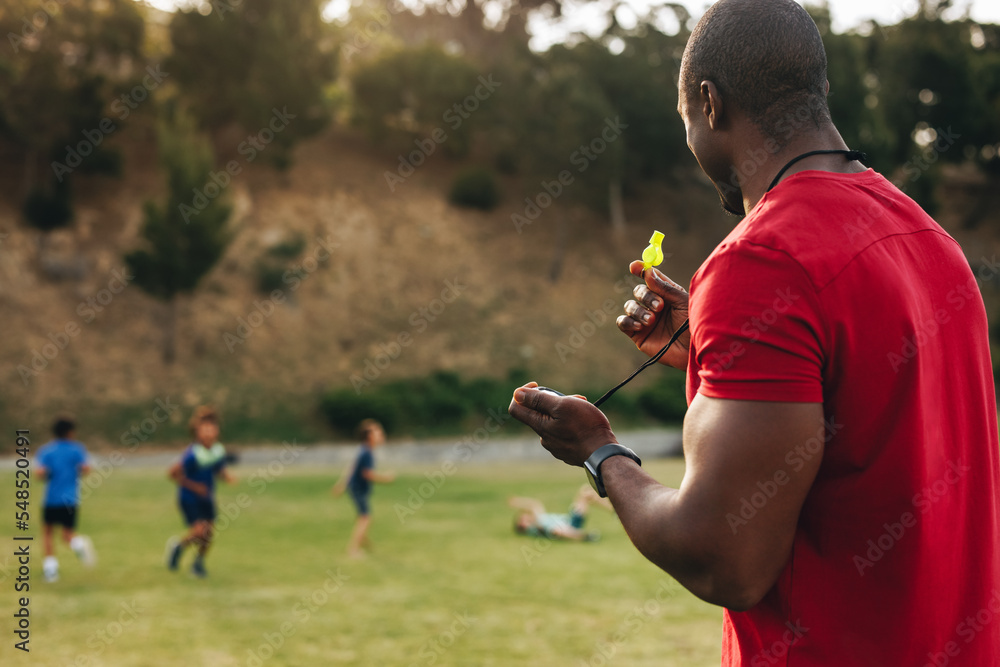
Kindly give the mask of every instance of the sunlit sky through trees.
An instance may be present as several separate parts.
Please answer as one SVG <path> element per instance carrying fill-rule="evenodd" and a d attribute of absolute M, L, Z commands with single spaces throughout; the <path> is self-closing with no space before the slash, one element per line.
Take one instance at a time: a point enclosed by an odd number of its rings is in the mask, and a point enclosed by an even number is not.
<path fill-rule="evenodd" d="M 607 10 L 614 0 L 567 0 L 564 4 L 564 16 L 556 21 L 539 14 L 528 23 L 532 36 L 531 47 L 536 50 L 543 50 L 577 32 L 599 35 L 606 26 Z M 867 21 L 873 19 L 884 25 L 893 24 L 915 13 L 919 4 L 919 0 L 837 0 L 830 3 L 834 30 L 840 32 L 860 26 Z M 960 18 L 967 12 L 974 19 L 982 23 L 1000 23 L 1000 3 L 996 0 L 957 0 L 946 14 L 946 18 Z M 627 29 L 636 23 L 637 18 L 648 14 L 651 7 L 661 4 L 650 0 L 624 0 L 616 15 L 619 24 Z M 331 0 L 324 14 L 327 19 L 336 20 L 345 16 L 352 4 L 352 0 Z M 151 5 L 168 11 L 180 7 L 198 4 L 198 0 L 145 0 Z M 706 0 L 675 0 L 688 7 L 694 17 L 699 17 L 710 3 Z M 485 11 L 488 20 L 498 18 L 502 12 L 503 0 L 487 0 Z M 672 11 L 660 12 L 662 20 L 660 28 L 672 34 L 678 29 Z M 413 6 L 429 3 L 418 0 L 402 0 L 403 4 Z"/>

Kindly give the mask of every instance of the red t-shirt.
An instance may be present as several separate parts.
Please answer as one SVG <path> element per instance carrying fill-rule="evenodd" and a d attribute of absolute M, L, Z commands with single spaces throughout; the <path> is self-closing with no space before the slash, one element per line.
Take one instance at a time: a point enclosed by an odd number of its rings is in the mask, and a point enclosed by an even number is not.
<path fill-rule="evenodd" d="M 722 663 L 731 666 L 941 667 L 1000 665 L 1000 560 L 998 556 L 998 430 L 986 313 L 976 280 L 959 245 L 913 201 L 872 170 L 857 175 L 807 171 L 789 177 L 770 192 L 711 255 L 692 279 L 690 304 L 691 338 L 687 394 L 727 399 L 823 403 L 826 419 L 824 459 L 800 515 L 791 555 L 774 588 L 749 612 L 725 612 Z M 784 472 L 793 476 L 817 450 L 818 438 L 788 453 Z"/>

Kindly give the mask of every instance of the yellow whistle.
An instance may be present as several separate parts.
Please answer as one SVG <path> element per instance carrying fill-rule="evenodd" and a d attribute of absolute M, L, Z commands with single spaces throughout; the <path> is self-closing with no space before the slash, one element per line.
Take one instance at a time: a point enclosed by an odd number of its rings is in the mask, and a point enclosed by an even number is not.
<path fill-rule="evenodd" d="M 654 231 L 649 241 L 650 245 L 642 252 L 643 269 L 644 271 L 661 264 L 663 260 L 662 243 L 664 238 L 664 234 L 658 231 Z"/>

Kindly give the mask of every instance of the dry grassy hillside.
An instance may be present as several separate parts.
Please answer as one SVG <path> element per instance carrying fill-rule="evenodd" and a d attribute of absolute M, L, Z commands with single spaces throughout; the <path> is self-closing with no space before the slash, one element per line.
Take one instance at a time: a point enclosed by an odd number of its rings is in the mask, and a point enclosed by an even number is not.
<path fill-rule="evenodd" d="M 489 214 L 455 208 L 445 198 L 452 176 L 463 166 L 437 154 L 391 194 L 382 173 L 396 166 L 397 156 L 376 151 L 342 131 L 300 146 L 293 168 L 284 175 L 256 162 L 234 179 L 226 193 L 234 207 L 233 240 L 224 257 L 193 294 L 179 302 L 177 363 L 165 366 L 160 357 L 162 306 L 135 286 L 120 287 L 113 271 L 123 268 L 122 255 L 135 246 L 142 220 L 142 201 L 164 190 L 152 148 L 144 145 L 123 145 L 127 173 L 124 179 L 76 178 L 76 221 L 70 229 L 52 233 L 45 242 L 19 219 L 16 188 L 4 188 L 0 215 L 0 307 L 5 325 L 0 360 L 4 380 L 3 409 L 9 419 L 44 424 L 54 408 L 96 415 L 117 407 L 140 416 L 164 396 L 184 405 L 210 400 L 248 412 L 309 414 L 321 389 L 351 385 L 352 373 L 362 378 L 368 361 L 386 367 L 381 351 L 395 352 L 394 342 L 408 342 L 386 368 L 367 367 L 375 382 L 448 368 L 466 375 L 504 376 L 510 368 L 523 368 L 550 385 L 567 388 L 608 384 L 628 372 L 640 356 L 612 323 L 627 295 L 622 284 L 628 262 L 639 255 L 654 227 L 667 233 L 665 268 L 683 283 L 733 222 L 719 211 L 713 191 L 698 181 L 638 193 L 626 201 L 627 231 L 616 236 L 601 214 L 558 203 L 518 234 L 509 216 L 524 211 L 523 195 L 537 192 L 537 184 L 506 180 L 501 205 Z M 288 273 L 277 305 L 257 290 L 258 264 L 270 249 L 297 237 L 305 240 L 297 276 Z M 572 346 L 571 335 L 610 299 L 619 305 L 573 355 L 560 359 L 556 343 Z M 572 228 L 561 279 L 553 284 L 548 276 L 561 218 Z M 335 246 L 327 260 L 320 242 Z M 7 173 L 6 183 L 18 183 L 17 173 Z"/>

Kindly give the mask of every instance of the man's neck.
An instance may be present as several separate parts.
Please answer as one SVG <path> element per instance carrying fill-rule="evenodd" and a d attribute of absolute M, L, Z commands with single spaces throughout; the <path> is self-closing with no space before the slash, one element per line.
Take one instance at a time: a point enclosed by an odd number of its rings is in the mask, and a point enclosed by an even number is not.
<path fill-rule="evenodd" d="M 741 187 L 743 195 L 745 211 L 749 213 L 766 193 L 771 183 L 781 170 L 794 158 L 813 151 L 826 150 L 848 150 L 848 147 L 835 127 L 830 123 L 816 131 L 794 138 L 777 152 L 772 154 L 768 153 L 768 159 L 753 172 L 741 177 Z M 817 170 L 838 173 L 857 173 L 867 170 L 860 162 L 848 161 L 843 154 L 820 154 L 803 159 L 790 166 L 781 176 L 781 181 L 800 171 Z M 736 156 L 754 154 L 755 148 L 760 155 L 759 146 L 768 142 L 761 138 L 758 142 L 745 146 Z"/>

